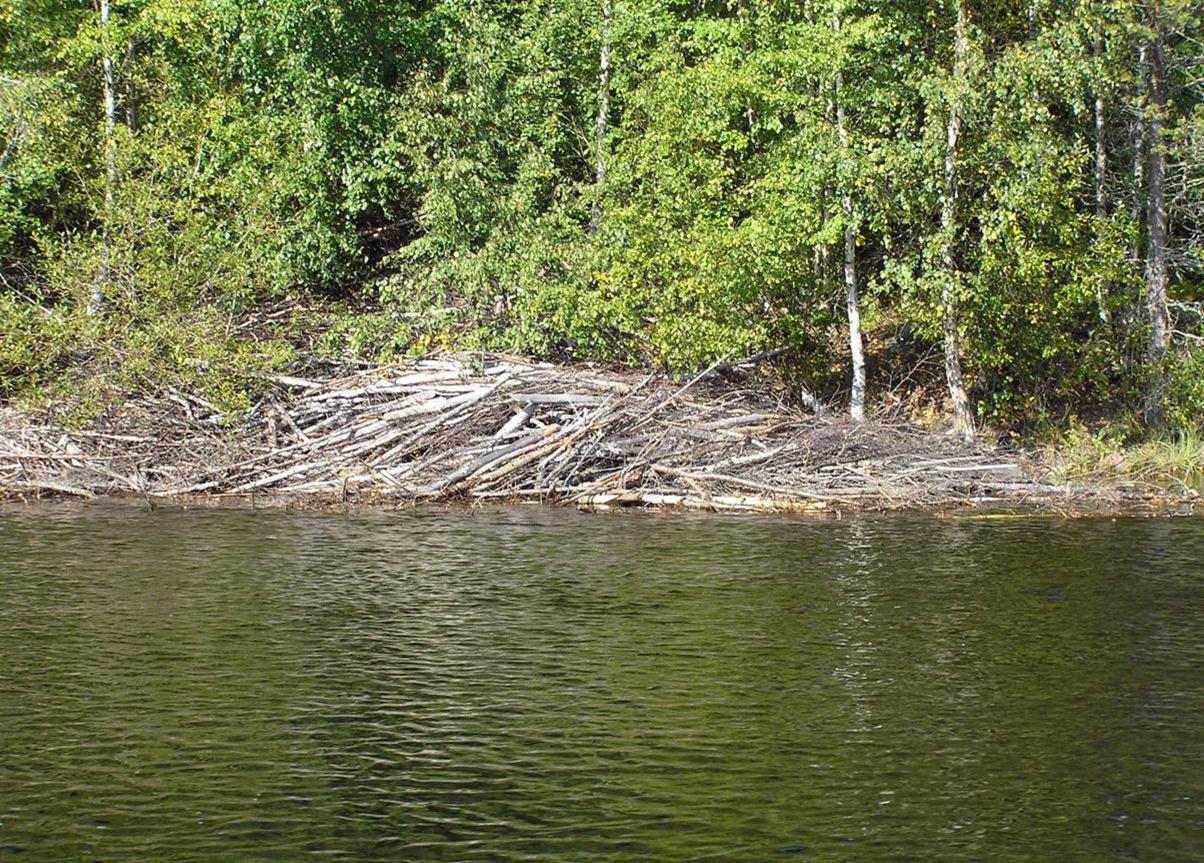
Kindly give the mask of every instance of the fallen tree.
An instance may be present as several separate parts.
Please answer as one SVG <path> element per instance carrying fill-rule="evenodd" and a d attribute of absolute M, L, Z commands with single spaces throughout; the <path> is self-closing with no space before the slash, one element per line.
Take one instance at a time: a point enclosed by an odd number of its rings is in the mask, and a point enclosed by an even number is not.
<path fill-rule="evenodd" d="M 1047 481 L 1018 453 L 1007 454 L 901 422 L 852 422 L 842 417 L 805 412 L 765 392 L 731 383 L 713 368 L 682 385 L 660 376 L 488 357 L 419 359 L 391 367 L 271 377 L 260 400 L 234 423 L 197 395 L 172 390 L 159 397 L 130 400 L 78 431 L 9 407 L 0 411 L 0 495 L 10 497 L 138 495 L 152 501 L 248 499 L 278 503 L 505 501 L 532 499 L 589 507 L 646 506 L 745 511 L 796 511 L 859 508 L 893 509 L 963 505 L 1072 509 L 1113 509 L 1174 501 L 1166 492 L 1140 485 L 1077 485 Z"/>

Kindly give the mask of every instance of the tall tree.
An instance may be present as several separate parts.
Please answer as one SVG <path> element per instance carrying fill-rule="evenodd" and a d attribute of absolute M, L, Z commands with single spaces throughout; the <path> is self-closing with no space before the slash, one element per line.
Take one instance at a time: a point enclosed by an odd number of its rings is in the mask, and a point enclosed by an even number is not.
<path fill-rule="evenodd" d="M 87 307 L 88 314 L 93 317 L 100 312 L 111 276 L 111 252 L 114 197 L 117 180 L 116 125 L 116 86 L 111 48 L 113 40 L 109 0 L 99 0 L 98 10 L 101 54 L 103 115 L 103 141 L 105 172 L 104 193 L 104 208 L 102 216 L 102 259 L 90 292 Z"/>
<path fill-rule="evenodd" d="M 1148 186 L 1146 232 L 1146 304 L 1150 325 L 1148 360 L 1151 372 L 1143 409 L 1148 423 L 1161 423 L 1164 380 L 1163 364 L 1169 343 L 1170 329 L 1167 305 L 1168 268 L 1167 264 L 1168 220 L 1166 201 L 1166 131 L 1168 96 L 1166 42 L 1167 35 L 1162 18 L 1159 0 L 1147 0 L 1144 5 L 1145 23 L 1148 29 L 1147 56 L 1149 60 L 1147 170 Z"/>
<path fill-rule="evenodd" d="M 843 270 L 852 372 L 852 381 L 850 391 L 850 416 L 857 421 L 863 421 L 865 413 L 866 374 L 858 294 L 857 252 L 857 228 L 851 184 L 851 156 L 846 116 L 843 68 L 838 68 L 834 80 L 834 93 L 835 113 L 840 145 L 840 160 L 846 168 L 841 199 L 844 220 L 843 237 Z M 842 25 L 841 0 L 834 0 L 832 12 L 832 26 L 835 34 L 839 40 Z"/>
<path fill-rule="evenodd" d="M 599 45 L 598 101 L 594 130 L 595 162 L 595 178 L 596 186 L 591 211 L 590 232 L 596 233 L 602 212 L 602 199 L 607 171 L 605 151 L 610 99 L 610 28 L 612 13 L 612 0 L 602 0 L 602 16 Z"/>
<path fill-rule="evenodd" d="M 954 34 L 954 56 L 946 126 L 943 189 L 941 213 L 942 240 L 941 247 L 941 260 L 944 271 L 941 290 L 941 296 L 944 361 L 948 391 L 954 412 L 954 430 L 968 441 L 974 434 L 974 425 L 963 377 L 961 358 L 961 339 L 957 291 L 961 278 L 957 254 L 959 227 L 957 214 L 959 186 L 959 140 L 961 136 L 963 101 L 968 85 L 967 78 L 968 28 L 966 0 L 955 0 L 957 7 Z"/>
<path fill-rule="evenodd" d="M 1108 219 L 1108 204 L 1106 188 L 1108 163 L 1105 95 L 1103 70 L 1104 38 L 1101 24 L 1096 23 L 1092 46 L 1095 76 L 1094 91 L 1094 160 L 1093 169 L 1095 214 L 1101 226 Z M 1110 321 L 1106 284 L 1104 280 L 1096 280 L 1098 313 L 1101 321 L 1106 324 Z"/>

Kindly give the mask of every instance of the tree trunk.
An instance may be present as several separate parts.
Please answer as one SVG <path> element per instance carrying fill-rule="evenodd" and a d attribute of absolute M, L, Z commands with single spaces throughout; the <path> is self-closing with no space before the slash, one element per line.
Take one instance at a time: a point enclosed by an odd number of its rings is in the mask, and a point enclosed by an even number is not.
<path fill-rule="evenodd" d="M 853 223 L 852 197 L 846 193 L 844 197 L 845 216 L 847 220 L 844 239 L 844 270 L 846 293 L 847 313 L 852 366 L 852 379 L 850 403 L 850 416 L 857 421 L 864 420 L 866 391 L 866 372 L 859 310 L 858 287 L 856 264 L 856 233 Z"/>
<path fill-rule="evenodd" d="M 1142 217 L 1142 201 L 1145 182 L 1145 154 L 1146 132 L 1145 123 L 1146 101 L 1148 97 L 1148 89 L 1146 69 L 1147 63 L 1147 49 L 1144 44 L 1139 48 L 1137 71 L 1137 91 L 1140 101 L 1132 129 L 1131 147 L 1133 154 L 1132 168 L 1133 194 L 1130 216 L 1135 223 Z M 1131 258 L 1134 262 L 1138 260 L 1140 252 L 1136 239 L 1131 250 L 1132 254 Z"/>
<path fill-rule="evenodd" d="M 817 243 L 812 248 L 812 274 L 817 285 L 825 285 L 827 281 L 828 269 L 828 253 L 827 244 Z M 826 180 L 818 191 L 817 209 L 820 225 L 826 224 L 828 216 L 827 207 L 828 190 Z M 822 82 L 813 77 L 808 82 L 811 96 L 817 100 L 822 96 L 824 88 Z M 810 28 L 815 26 L 815 11 L 813 2 L 804 2 L 804 19 Z"/>
<path fill-rule="evenodd" d="M 1145 4 L 1146 22 L 1151 34 L 1147 49 L 1149 64 L 1149 110 L 1147 160 L 1148 168 L 1146 275 L 1146 305 L 1151 327 L 1148 351 L 1148 361 L 1151 372 L 1143 410 L 1147 423 L 1155 426 L 1162 421 L 1161 406 L 1163 391 L 1163 365 L 1169 342 L 1169 319 L 1167 307 L 1168 264 L 1167 259 L 1168 219 L 1165 197 L 1166 154 L 1164 137 L 1167 103 L 1165 36 L 1155 0 Z"/>
<path fill-rule="evenodd" d="M 958 11 L 955 35 L 953 79 L 946 133 L 944 184 L 941 219 L 943 236 L 941 256 L 944 273 L 941 296 L 945 367 L 948 389 L 954 412 L 954 428 L 965 440 L 972 440 L 974 433 L 974 424 L 963 380 L 961 362 L 960 329 L 955 288 L 960 276 L 957 259 L 958 146 L 961 129 L 961 105 L 966 73 L 965 66 L 968 49 L 966 0 L 958 0 Z"/>
<path fill-rule="evenodd" d="M 595 127 L 595 164 L 596 182 L 595 195 L 591 209 L 590 234 L 595 233 L 599 226 L 602 213 L 602 195 L 607 173 L 605 142 L 608 122 L 610 79 L 610 26 L 612 14 L 612 0 L 602 0 L 602 22 L 599 55 L 599 82 L 598 105 Z"/>
<path fill-rule="evenodd" d="M 846 187 L 842 194 L 842 206 L 844 218 L 844 277 L 852 368 L 852 379 L 850 397 L 850 416 L 857 421 L 862 421 L 864 417 L 866 378 L 864 354 L 859 311 L 856 247 L 856 228 L 854 217 L 853 197 L 846 179 Z M 843 84 L 843 73 L 838 71 L 835 79 L 834 90 L 834 99 L 841 160 L 849 159 L 848 133 L 842 96 Z M 841 24 L 839 2 L 833 6 L 832 25 L 836 34 L 840 34 Z"/>
<path fill-rule="evenodd" d="M 1132 153 L 1131 176 L 1131 199 L 1129 215 L 1134 224 L 1144 223 L 1146 120 L 1148 94 L 1147 47 L 1143 42 L 1138 51 L 1136 74 L 1136 91 L 1138 103 L 1130 133 L 1130 148 Z M 1141 304 L 1137 297 L 1126 296 L 1123 312 L 1126 325 L 1144 316 L 1144 309 L 1137 308 Z M 1134 232 L 1129 248 L 1128 261 L 1136 270 L 1143 262 L 1142 242 L 1138 233 Z M 1135 359 L 1127 350 L 1122 353 L 1122 363 L 1125 370 L 1130 370 Z"/>
<path fill-rule="evenodd" d="M 1105 103 L 1102 81 L 1097 77 L 1094 111 L 1095 139 L 1094 179 L 1095 183 L 1095 212 L 1101 228 L 1108 217 L 1108 211 L 1105 187 L 1107 164 L 1107 153 L 1105 119 Z M 1108 305 L 1108 286 L 1101 280 L 1097 285 L 1097 300 L 1099 317 L 1102 323 L 1107 324 L 1110 320 Z M 1102 32 L 1097 32 L 1093 46 L 1093 52 L 1096 63 L 1096 75 L 1101 76 L 1100 68 L 1103 55 L 1103 39 Z"/>
<path fill-rule="evenodd" d="M 115 145 L 116 113 L 115 84 L 112 58 L 109 49 L 109 34 L 110 12 L 108 0 L 99 0 L 99 11 L 101 30 L 101 42 L 102 90 L 104 117 L 104 141 L 105 182 L 104 209 L 102 220 L 102 260 L 90 293 L 87 309 L 89 316 L 95 316 L 100 312 L 111 276 L 111 227 L 117 171 Z"/>
<path fill-rule="evenodd" d="M 132 68 L 136 58 L 137 42 L 131 37 L 127 43 L 126 57 L 123 63 L 123 74 L 125 78 L 125 115 L 126 125 L 132 133 L 138 129 L 138 104 L 135 89 Z"/>

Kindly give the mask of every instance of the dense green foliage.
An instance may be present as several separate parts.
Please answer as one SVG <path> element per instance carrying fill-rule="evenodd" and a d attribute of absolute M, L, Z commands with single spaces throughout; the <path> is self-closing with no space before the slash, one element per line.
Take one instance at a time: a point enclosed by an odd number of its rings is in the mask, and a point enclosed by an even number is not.
<path fill-rule="evenodd" d="M 198 383 L 232 400 L 244 376 L 287 355 L 286 332 L 240 329 L 247 311 L 287 296 L 348 309 L 320 344 L 367 353 L 479 347 L 659 364 L 680 371 L 789 346 L 781 360 L 795 376 L 834 397 L 848 381 L 847 256 L 852 256 L 868 350 L 871 405 L 956 326 L 954 348 L 979 416 L 1009 423 L 1113 412 L 1189 429 L 1204 418 L 1204 360 L 1199 349 L 1204 293 L 1204 9 L 1189 0 L 1056 0 L 962 5 L 966 42 L 958 48 L 958 0 L 881 4 L 855 0 L 339 0 L 329 2 L 206 0 L 0 0 L 0 391 L 26 391 L 100 371 L 108 384 Z M 1161 348 L 1150 286 L 1160 260 L 1166 267 L 1168 336 Z M 1163 211 L 1170 229 L 1164 253 L 1150 226 Z M 1156 158 L 1165 161 L 1165 204 L 1153 191 Z"/>

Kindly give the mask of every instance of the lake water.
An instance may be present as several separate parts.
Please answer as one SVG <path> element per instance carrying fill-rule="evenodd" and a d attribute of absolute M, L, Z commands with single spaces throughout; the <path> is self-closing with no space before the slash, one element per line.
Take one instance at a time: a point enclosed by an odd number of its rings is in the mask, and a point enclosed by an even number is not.
<path fill-rule="evenodd" d="M 21 861 L 844 861 L 1198 861 L 1204 858 L 1204 520 L 980 519 L 903 516 L 810 520 L 517 510 L 337 515 L 216 511 L 156 511 L 103 505 L 0 512 L 0 858 Z"/>

